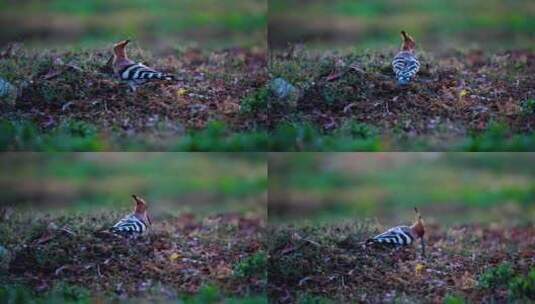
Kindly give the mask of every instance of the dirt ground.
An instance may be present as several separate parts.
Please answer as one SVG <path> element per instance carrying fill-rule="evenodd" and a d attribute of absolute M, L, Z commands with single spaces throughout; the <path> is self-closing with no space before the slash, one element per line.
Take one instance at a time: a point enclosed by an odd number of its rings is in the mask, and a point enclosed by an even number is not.
<path fill-rule="evenodd" d="M 102 231 L 111 224 L 113 216 L 91 217 L 48 217 L 38 221 L 28 228 L 28 220 L 11 220 L 1 226 L 2 231 L 9 232 L 1 243 L 12 253 L 6 276 L 0 276 L 1 282 L 29 286 L 37 293 L 44 293 L 59 282 L 83 287 L 97 294 L 107 294 L 120 298 L 161 296 L 165 299 L 176 299 L 177 295 L 194 294 L 205 285 L 216 285 L 225 295 L 238 296 L 247 296 L 263 294 L 265 287 L 265 256 L 262 243 L 264 220 L 259 217 L 247 217 L 231 213 L 208 216 L 200 221 L 190 213 L 158 221 L 147 236 L 136 239 L 126 239 Z"/>
<path fill-rule="evenodd" d="M 3 118 L 31 120 L 45 131 L 58 125 L 64 119 L 74 119 L 92 123 L 109 133 L 135 134 L 143 132 L 155 133 L 160 136 L 182 134 L 187 130 L 202 129 L 210 120 L 222 121 L 234 130 L 247 130 L 265 123 L 267 116 L 262 109 L 250 109 L 244 100 L 263 87 L 267 76 L 265 50 L 258 48 L 235 48 L 216 51 L 204 51 L 197 49 L 163 51 L 157 56 L 144 52 L 140 46 L 132 45 L 130 57 L 162 71 L 176 75 L 177 81 L 151 83 L 143 86 L 135 93 L 130 93 L 127 87 L 114 78 L 106 63 L 112 53 L 108 50 L 84 51 L 48 51 L 39 53 L 27 50 L 22 46 L 10 45 L 0 55 L 3 61 L 1 75 L 18 88 L 19 92 L 14 104 L 4 103 L 0 104 Z"/>
<path fill-rule="evenodd" d="M 418 52 L 422 66 L 415 81 L 405 89 L 396 85 L 390 63 L 396 51 L 370 53 L 362 55 L 309 51 L 297 46 L 273 53 L 270 64 L 272 77 L 285 79 L 300 91 L 294 98 L 275 102 L 270 110 L 270 127 L 274 128 L 282 123 L 310 123 L 328 134 L 344 128 L 348 122 L 354 121 L 378 128 L 381 134 L 396 138 L 407 137 L 413 140 L 435 138 L 435 145 L 447 146 L 449 142 L 474 134 L 482 133 L 498 122 L 512 134 L 532 134 L 535 127 L 534 103 L 535 93 L 535 55 L 532 51 L 516 50 L 498 53 L 490 53 L 479 50 L 463 51 L 451 51 L 433 54 Z"/>
<path fill-rule="evenodd" d="M 270 257 L 268 290 L 271 303 L 295 303 L 315 299 L 321 303 L 339 302 L 348 303 L 463 303 L 520 302 L 533 300 L 535 296 L 533 288 L 521 289 L 534 280 L 526 277 L 529 271 L 535 273 L 535 228 L 531 225 L 512 227 L 469 225 L 461 225 L 448 228 L 435 225 L 428 228 L 427 236 L 426 257 L 422 257 L 419 244 L 397 250 L 362 246 L 361 242 L 379 232 L 367 223 L 346 223 L 319 227 L 307 226 L 299 228 L 289 226 L 272 228 L 269 239 Z"/>

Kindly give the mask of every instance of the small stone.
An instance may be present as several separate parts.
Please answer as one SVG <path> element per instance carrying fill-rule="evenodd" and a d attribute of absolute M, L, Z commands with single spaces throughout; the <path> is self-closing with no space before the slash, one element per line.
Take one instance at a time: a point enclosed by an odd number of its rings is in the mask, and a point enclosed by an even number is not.
<path fill-rule="evenodd" d="M 11 255 L 8 249 L 1 245 L 0 246 L 0 271 L 8 270 L 11 259 Z"/>
<path fill-rule="evenodd" d="M 283 78 L 276 78 L 271 81 L 270 88 L 274 95 L 279 99 L 285 99 L 292 95 L 297 94 L 299 90 L 294 86 L 286 80 Z"/>
<path fill-rule="evenodd" d="M 16 97 L 17 94 L 17 90 L 15 86 L 14 86 L 6 80 L 4 78 L 0 77 L 0 101 L 5 101 L 11 104 L 14 104 Z"/>

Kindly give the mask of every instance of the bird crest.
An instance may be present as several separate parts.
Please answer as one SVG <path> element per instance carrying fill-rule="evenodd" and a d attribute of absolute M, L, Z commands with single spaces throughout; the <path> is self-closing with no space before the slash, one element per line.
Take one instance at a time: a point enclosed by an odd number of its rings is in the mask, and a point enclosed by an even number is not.
<path fill-rule="evenodd" d="M 127 58 L 126 51 L 125 52 L 126 45 L 131 41 L 129 40 L 124 40 L 119 42 L 114 45 L 114 53 L 117 58 Z"/>
<path fill-rule="evenodd" d="M 149 216 L 148 213 L 148 206 L 146 202 L 140 197 L 134 194 L 133 193 L 132 197 L 136 205 L 135 204 L 135 209 L 134 211 L 135 215 L 143 219 L 146 219 L 149 224 L 151 225 L 151 221 Z"/>
<path fill-rule="evenodd" d="M 402 51 L 405 51 L 412 52 L 415 50 L 416 44 L 413 38 L 409 35 L 403 30 L 401 32 L 402 43 L 401 47 Z"/>

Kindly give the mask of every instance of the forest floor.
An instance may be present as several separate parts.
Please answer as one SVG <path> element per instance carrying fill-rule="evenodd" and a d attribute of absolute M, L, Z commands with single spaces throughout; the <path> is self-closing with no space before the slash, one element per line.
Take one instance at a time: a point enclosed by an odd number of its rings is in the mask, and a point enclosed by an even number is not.
<path fill-rule="evenodd" d="M 426 239 L 426 257 L 421 256 L 419 244 L 397 250 L 366 247 L 360 243 L 383 229 L 370 222 L 347 222 L 338 224 L 290 226 L 285 225 L 269 228 L 268 245 L 270 256 L 268 267 L 268 297 L 272 303 L 462 303 L 499 303 L 512 302 L 525 303 L 535 300 L 535 227 L 531 224 L 508 227 L 496 225 L 455 225 L 448 228 L 435 225 L 428 225 Z"/>
<path fill-rule="evenodd" d="M 436 53 L 417 52 L 422 65 L 415 81 L 405 89 L 396 85 L 390 62 L 395 54 L 395 50 L 376 52 L 317 52 L 298 45 L 287 49 L 273 52 L 270 59 L 270 75 L 273 79 L 270 85 L 277 93 L 270 104 L 269 115 L 272 150 L 308 150 L 312 151 L 333 150 L 454 150 L 485 151 L 489 150 L 512 151 L 532 150 L 535 146 L 535 53 L 528 50 L 516 50 L 494 53 L 479 50 L 451 51 Z"/>
<path fill-rule="evenodd" d="M 115 79 L 107 62 L 111 54 L 109 50 L 63 50 L 31 51 L 18 44 L 11 44 L 0 52 L 0 76 L 10 84 L 11 92 L 0 104 L 0 128 L 3 134 L 0 138 L 0 148 L 4 150 L 28 149 L 35 150 L 206 150 L 267 150 L 267 136 L 265 129 L 267 124 L 266 53 L 263 48 L 230 48 L 213 51 L 206 51 L 194 48 L 161 50 L 157 56 L 147 53 L 135 44 L 131 46 L 131 58 L 162 71 L 176 75 L 177 81 L 151 83 L 143 86 L 135 93 L 128 92 L 128 87 Z"/>
<path fill-rule="evenodd" d="M 70 302 L 83 303 L 117 300 L 192 303 L 265 303 L 266 268 L 267 258 L 264 248 L 263 237 L 265 222 L 264 218 L 230 213 L 218 214 L 199 219 L 190 213 L 158 220 L 153 224 L 152 229 L 147 236 L 136 239 L 125 239 L 102 231 L 111 226 L 120 215 L 115 213 L 86 216 L 27 216 L 4 213 L 0 227 L 1 262 L 0 283 L 0 302 L 11 301 L 46 303 Z"/>

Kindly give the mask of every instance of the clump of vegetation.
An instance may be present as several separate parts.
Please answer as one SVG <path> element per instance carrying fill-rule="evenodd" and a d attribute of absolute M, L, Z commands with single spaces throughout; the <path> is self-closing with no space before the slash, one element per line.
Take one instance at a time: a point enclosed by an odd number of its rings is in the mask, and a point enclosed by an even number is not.
<path fill-rule="evenodd" d="M 508 286 L 510 295 L 510 297 L 514 299 L 525 300 L 535 300 L 535 268 L 532 267 L 529 272 L 527 276 L 520 275 L 515 277 L 510 281 Z"/>
<path fill-rule="evenodd" d="M 234 266 L 234 273 L 237 277 L 242 278 L 258 277 L 263 279 L 267 279 L 267 255 L 265 252 L 261 251 L 252 256 L 246 258 L 242 260 Z"/>
<path fill-rule="evenodd" d="M 522 112 L 526 115 L 530 115 L 535 114 L 535 99 L 528 99 L 521 103 L 522 108 Z"/>
<path fill-rule="evenodd" d="M 444 297 L 443 302 L 445 304 L 464 304 L 467 302 L 462 297 L 454 295 L 446 295 L 448 296 Z"/>
<path fill-rule="evenodd" d="M 502 290 L 507 289 L 509 298 L 512 300 L 535 300 L 535 268 L 532 267 L 526 276 L 516 273 L 512 268 L 510 262 L 505 262 L 497 266 L 488 269 L 483 273 L 482 273 L 479 279 L 478 286 L 483 289 L 489 290 L 500 289 Z"/>
<path fill-rule="evenodd" d="M 242 101 L 240 105 L 240 110 L 243 114 L 250 115 L 261 116 L 265 117 L 260 117 L 263 121 L 267 121 L 267 117 L 268 99 L 269 91 L 267 87 L 264 87 L 254 92 L 250 95 L 245 97 Z"/>
<path fill-rule="evenodd" d="M 486 271 L 480 276 L 479 281 L 479 287 L 488 289 L 506 286 L 511 279 L 514 275 L 514 271 L 511 269 L 511 265 L 509 263 L 505 262 L 496 267 L 491 268 Z"/>

